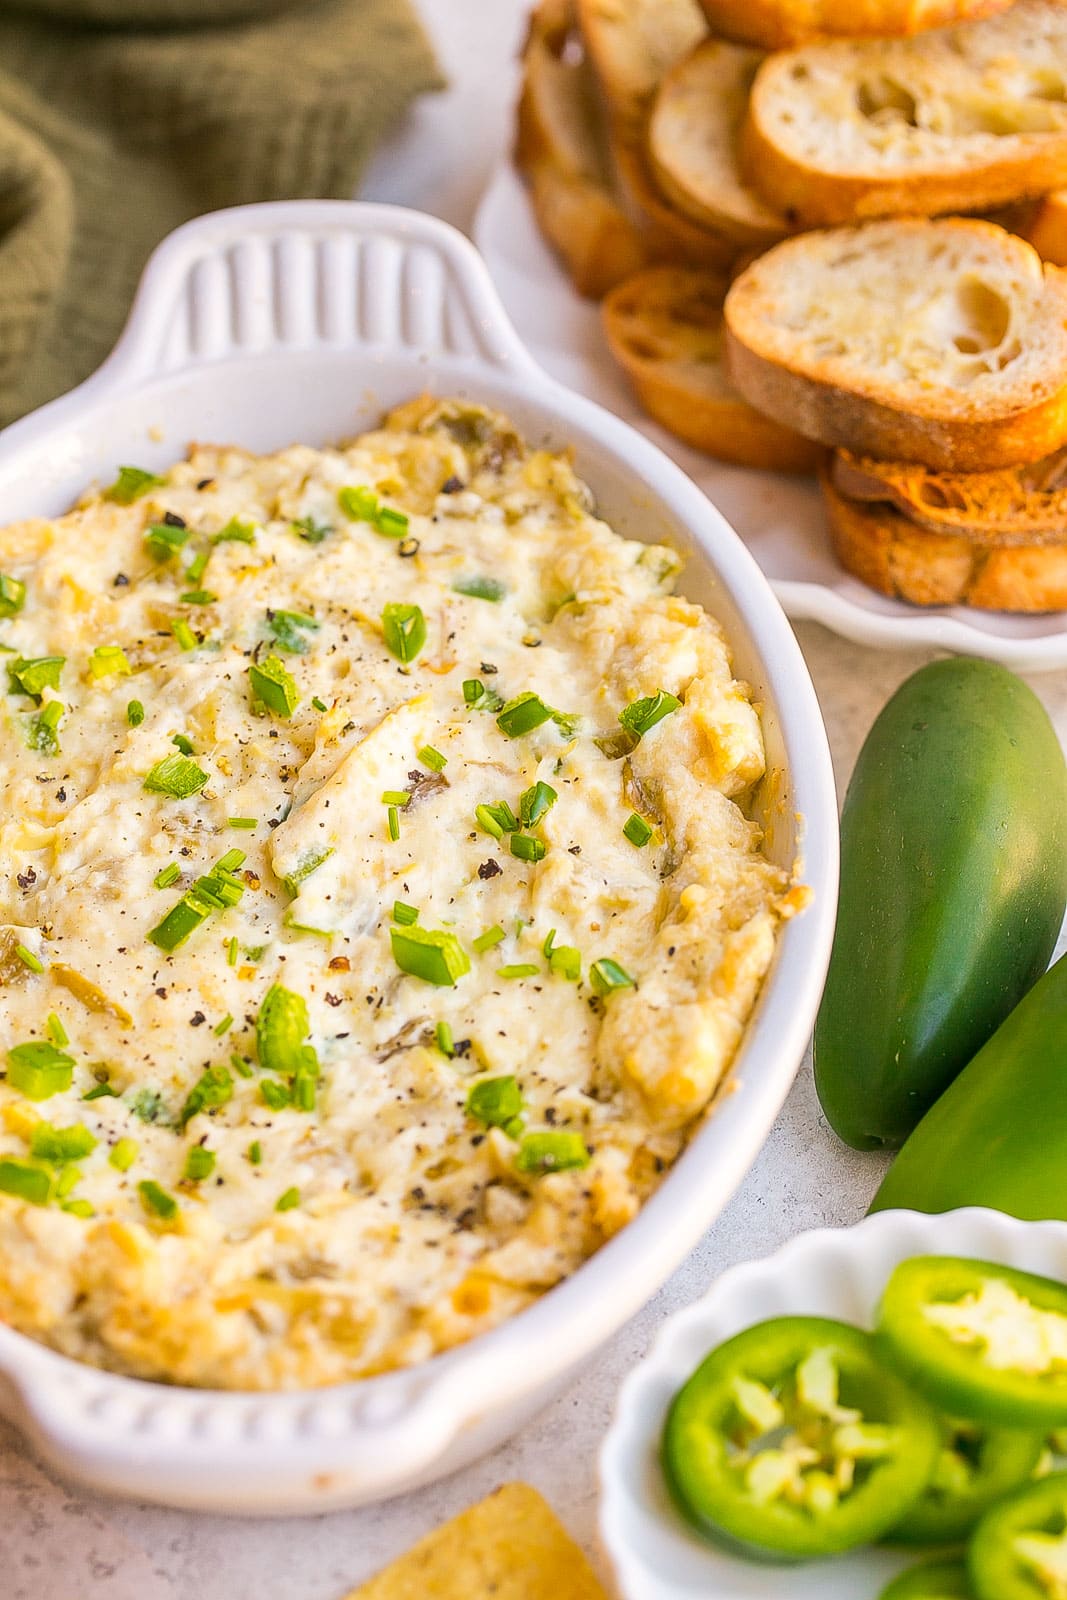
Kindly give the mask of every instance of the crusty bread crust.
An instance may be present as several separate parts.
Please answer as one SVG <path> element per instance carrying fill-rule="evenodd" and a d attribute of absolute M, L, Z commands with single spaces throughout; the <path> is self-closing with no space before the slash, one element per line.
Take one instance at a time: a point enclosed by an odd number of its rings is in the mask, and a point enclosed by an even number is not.
<path fill-rule="evenodd" d="M 756 74 L 741 142 L 741 167 L 769 201 L 799 227 L 849 223 L 872 217 L 983 211 L 1067 186 L 1067 108 L 1062 99 L 1067 50 L 1067 10 L 1060 0 L 1020 0 L 1007 14 L 912 40 L 828 42 L 770 56 Z"/>
<path fill-rule="evenodd" d="M 650 261 L 713 267 L 727 267 L 738 254 L 738 241 L 699 224 L 671 207 L 657 189 L 649 173 L 643 147 L 616 137 L 611 143 L 617 187 L 621 203 L 643 242 Z"/>
<path fill-rule="evenodd" d="M 640 137 L 651 99 L 664 74 L 698 44 L 707 31 L 697 0 L 576 0 L 580 29 L 612 123 L 621 138 L 632 140 Z"/>
<path fill-rule="evenodd" d="M 670 202 L 696 221 L 733 237 L 744 247 L 764 247 L 784 237 L 790 230 L 786 221 L 742 178 L 739 161 L 739 142 L 753 79 L 762 58 L 758 52 L 717 40 L 705 41 L 666 74 L 656 94 L 648 123 L 648 156 L 655 179 Z"/>
<path fill-rule="evenodd" d="M 1067 542 L 1067 448 L 1032 464 L 981 472 L 936 472 L 912 462 L 882 462 L 837 451 L 831 469 L 834 488 L 849 501 L 895 507 L 912 523 L 931 532 L 958 535 L 984 545 L 1009 546 L 1059 545 Z"/>
<path fill-rule="evenodd" d="M 1017 231 L 1032 244 L 1044 260 L 1061 267 L 1067 267 L 1067 188 L 1050 193 L 1037 202 L 1029 216 Z"/>
<path fill-rule="evenodd" d="M 918 527 L 893 507 L 854 503 L 838 493 L 826 472 L 820 477 L 834 550 L 843 567 L 865 584 L 883 594 L 921 606 L 968 605 L 979 609 L 1033 613 L 1067 610 L 1067 544 L 1048 546 L 984 546 L 959 535 L 937 533 Z"/>
<path fill-rule="evenodd" d="M 1033 248 L 989 222 L 955 218 L 932 222 L 906 219 L 806 235 L 785 241 L 752 263 L 734 282 L 725 301 L 727 371 L 736 389 L 757 409 L 809 438 L 874 458 L 917 462 L 940 470 L 977 471 L 1041 459 L 1067 441 L 1067 274 L 1042 263 Z"/>
<path fill-rule="evenodd" d="M 728 279 L 723 273 L 665 266 L 650 268 L 617 287 L 605 300 L 601 315 L 610 349 L 626 372 L 645 410 L 675 436 L 718 459 L 745 466 L 784 472 L 812 472 L 824 452 L 751 408 L 728 386 L 721 362 L 721 312 Z"/>
<path fill-rule="evenodd" d="M 701 0 L 708 22 L 716 35 L 773 51 L 802 44 L 821 37 L 900 36 L 971 20 L 1005 9 L 1012 0 Z"/>

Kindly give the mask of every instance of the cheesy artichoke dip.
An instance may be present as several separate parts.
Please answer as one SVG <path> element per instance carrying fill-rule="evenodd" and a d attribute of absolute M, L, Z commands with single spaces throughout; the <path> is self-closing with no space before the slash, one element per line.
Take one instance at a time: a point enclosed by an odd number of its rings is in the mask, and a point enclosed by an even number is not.
<path fill-rule="evenodd" d="M 160 478 L 133 468 L 59 520 L 30 520 L 0 532 L 3 820 L 0 824 L 0 1317 L 67 1354 L 121 1372 L 190 1384 L 265 1389 L 338 1382 L 419 1360 L 495 1325 L 567 1275 L 632 1217 L 674 1159 L 722 1080 L 796 896 L 739 804 L 765 766 L 759 721 L 714 620 L 672 593 L 676 556 L 614 535 L 564 457 L 528 448 L 504 419 L 460 402 L 418 399 L 343 449 L 290 448 L 270 457 L 202 446 Z"/>

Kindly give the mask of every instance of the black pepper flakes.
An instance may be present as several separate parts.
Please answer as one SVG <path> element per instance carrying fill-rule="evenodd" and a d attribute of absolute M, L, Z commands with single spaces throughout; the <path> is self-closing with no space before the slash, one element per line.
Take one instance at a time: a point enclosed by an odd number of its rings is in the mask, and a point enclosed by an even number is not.
<path fill-rule="evenodd" d="M 324 997 L 326 1004 L 332 1007 L 339 1007 L 342 1003 L 342 998 L 331 993 L 327 992 Z"/>
<path fill-rule="evenodd" d="M 489 859 L 479 865 L 477 870 L 479 879 L 488 880 L 498 875 L 502 874 L 503 869 L 495 859 Z"/>
<path fill-rule="evenodd" d="M 185 529 L 187 525 L 185 519 L 178 514 L 168 510 L 164 512 L 162 520 L 164 525 Z"/>
<path fill-rule="evenodd" d="M 190 1026 L 197 1027 L 204 1024 L 206 1020 L 205 1014 L 199 1010 L 194 1013 L 190 1019 Z"/>
<path fill-rule="evenodd" d="M 36 881 L 37 875 L 33 867 L 29 866 L 25 873 L 21 873 L 17 874 L 17 882 L 20 888 L 25 892 L 29 890 Z"/>
<path fill-rule="evenodd" d="M 128 586 L 130 581 L 128 577 L 125 573 L 120 572 L 113 578 L 113 586 L 119 588 Z"/>
<path fill-rule="evenodd" d="M 462 480 L 456 475 L 450 475 L 441 486 L 441 494 L 450 495 L 463 491 L 465 486 Z"/>

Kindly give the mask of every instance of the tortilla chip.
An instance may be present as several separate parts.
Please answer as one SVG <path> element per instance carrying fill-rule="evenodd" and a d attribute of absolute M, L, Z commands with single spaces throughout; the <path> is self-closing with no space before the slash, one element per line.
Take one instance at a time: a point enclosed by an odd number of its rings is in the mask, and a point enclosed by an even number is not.
<path fill-rule="evenodd" d="M 527 1485 L 515 1483 L 506 1485 L 427 1536 L 410 1551 L 350 1595 L 347 1600 L 608 1600 L 581 1549 L 575 1544 L 542 1497 Z"/>

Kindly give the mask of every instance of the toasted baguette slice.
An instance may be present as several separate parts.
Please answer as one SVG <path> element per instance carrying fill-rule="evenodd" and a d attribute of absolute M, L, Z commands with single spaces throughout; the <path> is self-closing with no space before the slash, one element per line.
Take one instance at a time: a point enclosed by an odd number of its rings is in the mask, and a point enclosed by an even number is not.
<path fill-rule="evenodd" d="M 786 236 L 790 230 L 785 220 L 742 178 L 739 163 L 739 140 L 748 105 L 749 91 L 762 57 L 759 52 L 714 40 L 706 41 L 667 74 L 656 93 L 648 125 L 648 150 L 652 171 L 663 193 L 682 211 L 705 227 L 709 226 L 737 240 L 741 247 L 765 247 Z"/>
<path fill-rule="evenodd" d="M 544 0 L 533 16 L 523 56 L 524 80 L 518 110 L 515 158 L 528 183 L 535 216 L 542 234 L 560 256 L 578 292 L 597 299 L 644 264 L 648 253 L 632 222 L 612 194 L 593 82 L 574 30 L 574 0 Z"/>
<path fill-rule="evenodd" d="M 1067 268 L 1067 188 L 1049 194 L 1037 202 L 1030 215 L 1018 230 L 1034 247 L 1045 261 Z"/>
<path fill-rule="evenodd" d="M 1067 544 L 1032 546 L 988 546 L 958 534 L 934 532 L 918 526 L 893 507 L 858 502 L 843 496 L 825 472 L 821 479 L 834 550 L 844 568 L 876 591 L 922 606 L 967 605 L 982 609 L 1033 613 L 1067 609 Z"/>
<path fill-rule="evenodd" d="M 1059 0 L 1020 0 L 1010 11 L 980 22 L 903 41 L 831 42 L 769 57 L 755 77 L 742 143 L 742 165 L 770 203 L 804 226 L 848 222 L 879 216 L 985 210 L 1067 185 L 1067 7 Z"/>
<path fill-rule="evenodd" d="M 967 473 L 937 473 L 913 463 L 881 462 L 841 451 L 834 454 L 830 478 L 837 491 L 855 503 L 893 507 L 916 526 L 935 533 L 959 535 L 981 545 L 1004 547 L 1067 544 L 1067 447 L 1038 462 L 994 471 Z"/>
<path fill-rule="evenodd" d="M 888 37 L 911 34 L 974 19 L 1006 8 L 1012 0 L 702 0 L 703 9 L 714 34 L 769 50 L 779 50 L 825 37 Z"/>
<path fill-rule="evenodd" d="M 1067 441 L 1067 274 L 1043 264 L 1032 246 L 985 220 L 900 220 L 804 235 L 784 242 L 756 260 L 734 281 L 725 303 L 727 369 L 733 384 L 753 406 L 808 437 L 880 459 L 912 461 L 941 470 L 981 470 L 1040 459 Z"/>
<path fill-rule="evenodd" d="M 720 459 L 745 466 L 788 472 L 813 471 L 823 450 L 751 409 L 729 385 L 722 364 L 722 307 L 728 281 L 723 273 L 665 266 L 648 269 L 616 288 L 606 299 L 601 312 L 608 343 L 648 413 L 681 440 Z"/>
<path fill-rule="evenodd" d="M 611 119 L 622 138 L 639 138 L 651 99 L 664 74 L 695 47 L 708 31 L 697 0 L 577 0 L 580 29 Z"/>
<path fill-rule="evenodd" d="M 645 246 L 650 261 L 721 268 L 731 265 L 738 255 L 738 242 L 714 229 L 703 226 L 670 205 L 657 188 L 650 174 L 644 149 L 640 145 L 615 137 L 611 145 L 616 187 L 621 203 Z"/>

